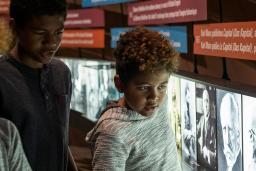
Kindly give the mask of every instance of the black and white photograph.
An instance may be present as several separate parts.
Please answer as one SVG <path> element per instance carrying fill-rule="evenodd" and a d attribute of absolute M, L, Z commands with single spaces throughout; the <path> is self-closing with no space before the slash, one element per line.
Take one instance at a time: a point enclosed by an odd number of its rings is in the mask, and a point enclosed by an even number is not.
<path fill-rule="evenodd" d="M 183 162 L 182 166 L 184 171 L 196 170 L 197 162 L 197 156 L 196 151 L 197 153 L 196 146 L 196 118 L 195 97 L 195 82 L 183 79 L 181 79 L 181 122 L 182 142 L 182 160 Z"/>
<path fill-rule="evenodd" d="M 180 78 L 179 78 L 175 76 L 171 76 L 170 79 L 168 86 L 167 95 L 168 93 L 168 113 L 170 117 L 171 121 L 172 128 L 175 136 L 178 154 L 180 159 L 181 159 L 181 149 L 182 151 L 181 144 L 181 123 L 180 104 Z"/>
<path fill-rule="evenodd" d="M 241 95 L 236 93 L 223 90 L 217 88 L 217 132 L 218 164 L 218 171 L 242 171 L 242 140 L 241 117 Z"/>
<path fill-rule="evenodd" d="M 243 150 L 243 165 L 244 171 L 255 171 L 256 169 L 256 97 L 253 97 L 244 95 L 242 96 L 243 108 L 243 145 L 244 143 Z"/>
<path fill-rule="evenodd" d="M 217 169 L 217 156 L 216 158 L 217 152 L 216 137 L 217 133 L 216 126 L 216 106 L 215 102 L 216 96 L 216 88 L 213 87 L 208 85 L 201 84 L 197 83 L 199 84 L 196 84 L 196 105 L 197 135 L 197 158 L 198 170 L 202 171 L 215 170 Z"/>

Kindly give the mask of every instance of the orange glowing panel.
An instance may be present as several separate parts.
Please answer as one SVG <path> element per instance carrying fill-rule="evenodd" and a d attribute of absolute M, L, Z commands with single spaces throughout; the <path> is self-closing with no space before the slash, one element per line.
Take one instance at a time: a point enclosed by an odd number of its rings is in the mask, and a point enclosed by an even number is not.
<path fill-rule="evenodd" d="M 0 0 L 0 14 L 8 14 L 9 10 L 10 0 Z"/>
<path fill-rule="evenodd" d="M 234 22 L 232 23 L 224 23 L 212 24 L 194 25 L 194 39 L 195 37 L 194 46 L 194 54 L 205 55 L 223 57 L 243 59 L 256 60 L 256 22 Z"/>
<path fill-rule="evenodd" d="M 95 29 L 93 30 L 65 30 L 63 36 L 61 44 L 61 47 L 66 47 L 70 48 L 74 47 L 81 48 L 104 48 L 105 46 L 105 37 L 104 39 L 105 31 L 102 29 Z"/>

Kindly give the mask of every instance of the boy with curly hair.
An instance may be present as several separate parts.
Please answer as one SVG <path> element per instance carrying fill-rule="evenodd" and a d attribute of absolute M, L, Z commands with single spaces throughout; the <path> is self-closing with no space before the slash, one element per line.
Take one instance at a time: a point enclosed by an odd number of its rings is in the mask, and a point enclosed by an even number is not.
<path fill-rule="evenodd" d="M 177 68 L 179 55 L 167 39 L 156 31 L 152 31 L 142 27 L 137 27 L 120 36 L 114 55 L 116 59 L 116 74 L 114 78 L 115 85 L 119 92 L 124 93 L 124 97 L 120 99 L 116 105 L 108 108 L 103 112 L 95 127 L 88 133 L 86 138 L 87 142 L 91 143 L 93 147 L 93 159 L 92 164 L 93 170 L 104 170 L 119 171 L 126 170 L 143 171 L 156 170 L 177 171 L 181 170 L 177 155 L 176 142 L 167 116 L 166 107 L 166 91 L 169 78 L 171 73 Z"/>
<path fill-rule="evenodd" d="M 19 130 L 24 150 L 32 170 L 39 171 L 62 171 L 67 170 L 68 156 L 68 128 L 71 91 L 71 76 L 70 71 L 64 63 L 54 57 L 60 45 L 64 28 L 64 22 L 66 18 L 67 10 L 67 4 L 65 0 L 10 0 L 10 26 L 14 39 L 13 45 L 9 53 L 0 58 L 0 116 L 13 122 Z"/>

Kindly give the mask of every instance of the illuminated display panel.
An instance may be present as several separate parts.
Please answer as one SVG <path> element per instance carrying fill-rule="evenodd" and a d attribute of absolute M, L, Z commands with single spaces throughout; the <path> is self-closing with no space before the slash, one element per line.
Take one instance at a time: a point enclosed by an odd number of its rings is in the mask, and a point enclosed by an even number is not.
<path fill-rule="evenodd" d="M 72 76 L 72 88 L 71 109 L 72 109 L 81 113 L 85 117 L 95 122 L 99 117 L 101 112 L 111 100 L 118 100 L 120 97 L 120 93 L 116 89 L 114 85 L 113 79 L 115 74 L 115 70 L 113 67 L 113 63 L 104 61 L 97 61 L 87 60 L 75 59 L 61 58 L 67 65 L 70 68 Z"/>

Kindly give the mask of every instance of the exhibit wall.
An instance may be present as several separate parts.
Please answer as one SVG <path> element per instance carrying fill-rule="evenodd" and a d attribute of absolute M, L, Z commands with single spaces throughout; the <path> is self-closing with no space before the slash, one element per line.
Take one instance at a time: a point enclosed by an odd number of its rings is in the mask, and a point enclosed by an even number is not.
<path fill-rule="evenodd" d="M 167 93 L 169 101 L 169 109 L 170 123 L 176 136 L 177 148 L 181 156 L 180 158 L 183 171 L 198 170 L 217 170 L 222 171 L 231 169 L 233 171 L 251 171 L 255 170 L 256 162 L 256 137 L 255 130 L 256 121 L 255 117 L 256 107 L 256 96 L 254 92 L 246 91 L 234 85 L 224 85 L 213 82 L 207 82 L 203 79 L 184 75 L 175 74 L 171 76 Z"/>

